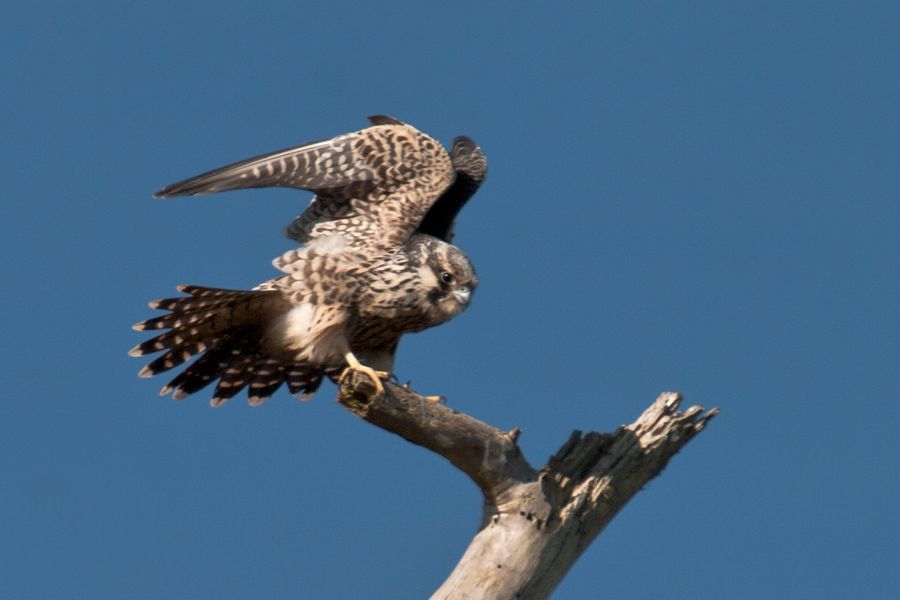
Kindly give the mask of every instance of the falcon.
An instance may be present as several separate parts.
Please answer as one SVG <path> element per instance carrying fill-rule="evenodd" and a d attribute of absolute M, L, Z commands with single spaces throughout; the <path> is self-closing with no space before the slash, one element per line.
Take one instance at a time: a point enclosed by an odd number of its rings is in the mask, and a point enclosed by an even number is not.
<path fill-rule="evenodd" d="M 133 325 L 139 331 L 167 330 L 131 349 L 133 357 L 163 352 L 138 373 L 144 378 L 168 371 L 200 355 L 160 391 L 179 400 L 217 381 L 211 404 L 217 407 L 247 387 L 250 405 L 260 405 L 285 383 L 291 393 L 308 399 L 326 378 L 341 379 L 354 370 L 370 376 L 379 394 L 393 369 L 394 355 L 401 335 L 439 325 L 466 309 L 479 282 L 473 266 L 463 252 L 451 244 L 456 216 L 486 177 L 487 165 L 483 152 L 469 137 L 457 136 L 449 154 L 438 141 L 393 118 L 375 115 L 364 130 L 243 160 L 165 187 L 155 197 L 168 198 L 250 188 L 289 187 L 315 192 L 310 204 L 284 231 L 288 237 L 302 244 L 272 261 L 283 274 L 246 291 L 186 285 L 176 287 L 185 295 L 150 302 L 150 307 L 168 312 Z"/>

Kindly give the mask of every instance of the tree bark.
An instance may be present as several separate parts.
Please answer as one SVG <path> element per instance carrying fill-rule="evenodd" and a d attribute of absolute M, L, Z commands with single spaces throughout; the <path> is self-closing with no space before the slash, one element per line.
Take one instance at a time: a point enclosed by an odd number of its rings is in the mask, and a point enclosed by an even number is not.
<path fill-rule="evenodd" d="M 681 395 L 669 392 L 661 394 L 635 422 L 610 433 L 574 431 L 556 454 L 540 469 L 533 468 L 525 459 L 516 443 L 520 430 L 502 431 L 457 411 L 427 399 L 402 386 L 386 383 L 384 394 L 378 395 L 369 377 L 353 374 L 342 386 L 337 400 L 353 413 L 371 423 L 437 453 L 467 474 L 482 490 L 484 497 L 482 524 L 457 566 L 431 599 L 475 600 L 480 599 L 540 599 L 548 597 L 580 555 L 636 492 L 662 471 L 671 458 L 719 412 L 716 408 L 704 413 L 701 406 L 693 406 L 680 413 Z"/>

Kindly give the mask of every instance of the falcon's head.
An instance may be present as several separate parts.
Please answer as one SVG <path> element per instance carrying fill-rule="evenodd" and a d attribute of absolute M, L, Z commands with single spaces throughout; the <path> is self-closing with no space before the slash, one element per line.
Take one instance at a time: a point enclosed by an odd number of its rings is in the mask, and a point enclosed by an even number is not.
<path fill-rule="evenodd" d="M 473 266 L 464 253 L 453 245 L 429 236 L 423 236 L 424 240 L 420 248 L 419 279 L 422 285 L 421 289 L 427 309 L 430 325 L 441 323 L 457 315 L 467 307 L 478 283 L 478 279 Z"/>

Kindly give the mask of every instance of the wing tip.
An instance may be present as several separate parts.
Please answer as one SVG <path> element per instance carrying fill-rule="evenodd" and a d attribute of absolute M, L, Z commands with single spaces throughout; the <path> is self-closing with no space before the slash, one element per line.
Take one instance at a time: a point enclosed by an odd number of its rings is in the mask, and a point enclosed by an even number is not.
<path fill-rule="evenodd" d="M 191 194 L 193 185 L 191 185 L 196 179 L 196 177 L 170 184 L 168 184 L 153 194 L 153 198 L 158 199 L 169 199 L 178 196 L 187 195 Z"/>
<path fill-rule="evenodd" d="M 476 149 L 480 146 L 470 137 L 465 135 L 458 135 L 453 140 L 453 148 L 458 146 L 468 148 Z"/>
<path fill-rule="evenodd" d="M 209 172 L 183 181 L 168 185 L 153 194 L 153 198 L 163 200 L 183 196 L 194 196 L 214 193 L 222 191 L 228 191 L 228 188 L 222 189 L 216 187 L 216 182 L 209 182 L 203 181 L 209 176 Z"/>
<path fill-rule="evenodd" d="M 395 118 L 389 116 L 387 115 L 380 114 L 376 115 L 371 115 L 367 117 L 371 125 L 375 126 L 382 125 L 405 125 L 407 124 Z"/>

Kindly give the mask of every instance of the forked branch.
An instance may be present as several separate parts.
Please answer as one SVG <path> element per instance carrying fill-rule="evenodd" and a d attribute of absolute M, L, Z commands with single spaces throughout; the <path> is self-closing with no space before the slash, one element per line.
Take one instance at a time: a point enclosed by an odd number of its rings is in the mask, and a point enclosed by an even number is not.
<path fill-rule="evenodd" d="M 545 466 L 535 470 L 524 458 L 516 442 L 520 430 L 502 431 L 460 412 L 431 401 L 400 385 L 385 384 L 386 394 L 376 394 L 370 378 L 352 376 L 342 386 L 337 400 L 352 412 L 375 425 L 440 454 L 466 473 L 481 489 L 485 498 L 482 525 L 454 570 L 432 599 L 536 599 L 548 597 L 581 553 L 635 493 L 662 470 L 671 458 L 718 413 L 718 408 L 705 412 L 697 405 L 680 412 L 681 395 L 665 392 L 634 422 L 612 433 L 574 432 Z"/>

